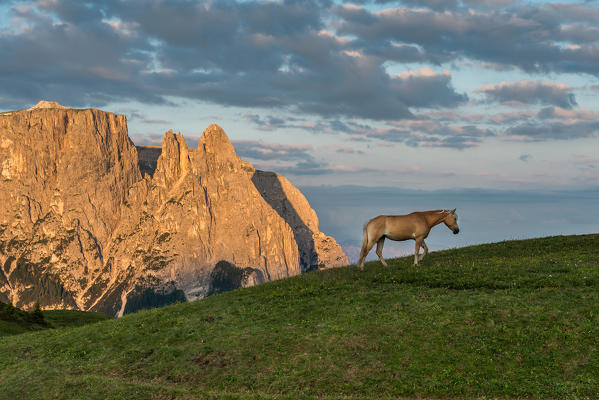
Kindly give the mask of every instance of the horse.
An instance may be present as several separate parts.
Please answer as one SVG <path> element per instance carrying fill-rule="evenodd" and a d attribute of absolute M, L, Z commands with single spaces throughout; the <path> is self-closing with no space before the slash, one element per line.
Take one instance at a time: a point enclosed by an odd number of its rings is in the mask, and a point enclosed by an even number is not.
<path fill-rule="evenodd" d="M 428 254 L 428 248 L 423 240 L 428 237 L 431 228 L 443 222 L 455 234 L 459 234 L 459 227 L 457 221 L 458 217 L 456 213 L 456 208 L 452 210 L 433 210 L 429 211 L 415 212 L 405 215 L 380 215 L 370 220 L 364 225 L 363 232 L 363 241 L 358 265 L 362 270 L 364 267 L 364 259 L 372 248 L 375 243 L 377 244 L 376 253 L 384 266 L 387 266 L 387 262 L 383 259 L 382 254 L 385 238 L 396 241 L 415 240 L 414 267 Z M 421 245 L 424 249 L 424 254 L 419 255 Z"/>

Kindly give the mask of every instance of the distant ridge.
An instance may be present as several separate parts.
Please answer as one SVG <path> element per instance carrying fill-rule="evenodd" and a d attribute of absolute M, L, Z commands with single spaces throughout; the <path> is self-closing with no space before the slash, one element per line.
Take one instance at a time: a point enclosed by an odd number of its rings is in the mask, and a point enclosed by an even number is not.
<path fill-rule="evenodd" d="M 27 109 L 29 111 L 37 109 L 68 109 L 69 107 L 62 106 L 62 105 L 57 102 L 52 101 L 48 101 L 42 100 L 32 107 Z"/>

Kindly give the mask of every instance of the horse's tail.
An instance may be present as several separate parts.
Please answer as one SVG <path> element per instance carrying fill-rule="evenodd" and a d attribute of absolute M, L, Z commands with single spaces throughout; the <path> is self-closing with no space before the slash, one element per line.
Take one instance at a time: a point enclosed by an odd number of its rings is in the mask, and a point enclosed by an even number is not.
<path fill-rule="evenodd" d="M 368 226 L 370 222 L 370 220 L 363 225 L 363 246 L 364 248 L 367 244 L 368 240 Z"/>
<path fill-rule="evenodd" d="M 363 240 L 358 264 L 361 266 L 363 265 L 363 261 L 367 254 L 368 238 L 368 226 L 370 222 L 370 220 L 364 224 L 363 229 Z"/>

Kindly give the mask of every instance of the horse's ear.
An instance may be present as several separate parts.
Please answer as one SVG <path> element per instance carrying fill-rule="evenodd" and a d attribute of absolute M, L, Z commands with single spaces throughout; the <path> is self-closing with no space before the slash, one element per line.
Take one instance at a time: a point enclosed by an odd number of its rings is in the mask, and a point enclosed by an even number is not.
<path fill-rule="evenodd" d="M 451 214 L 455 214 L 456 210 L 456 208 L 454 208 L 451 212 Z"/>

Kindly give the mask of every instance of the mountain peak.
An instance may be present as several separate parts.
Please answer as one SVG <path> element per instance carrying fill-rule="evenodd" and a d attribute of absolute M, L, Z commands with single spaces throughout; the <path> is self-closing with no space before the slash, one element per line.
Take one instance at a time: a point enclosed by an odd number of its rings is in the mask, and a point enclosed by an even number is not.
<path fill-rule="evenodd" d="M 197 147 L 203 147 L 204 151 L 208 153 L 214 153 L 231 156 L 237 156 L 234 148 L 224 130 L 218 124 L 212 124 L 204 131 Z"/>
<path fill-rule="evenodd" d="M 216 124 L 206 128 L 197 149 L 189 149 L 183 136 L 170 130 L 164 134 L 162 145 L 142 154 L 134 149 L 128 136 L 125 116 L 92 109 L 77 111 L 61 110 L 58 103 L 45 102 L 38 105 L 42 110 L 3 114 L 0 120 L 0 244 L 7 243 L 0 252 L 0 300 L 30 309 L 38 299 L 44 308 L 91 309 L 120 316 L 141 308 L 200 298 L 225 289 L 246 286 L 299 274 L 309 269 L 348 264 L 347 259 L 335 241 L 319 232 L 317 217 L 303 196 L 275 174 L 259 179 L 253 167 L 238 157 L 225 132 Z M 150 174 L 142 180 L 140 161 L 148 161 Z M 16 271 L 22 265 L 36 265 L 24 272 Z M 31 282 L 45 282 L 41 285 L 31 286 Z M 2 270 L 19 272 L 4 275 Z"/>
<path fill-rule="evenodd" d="M 45 109 L 50 109 L 54 108 L 63 109 L 67 109 L 68 107 L 63 106 L 57 102 L 51 101 L 47 101 L 44 100 L 40 101 L 34 106 L 26 110 Z"/>

